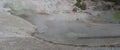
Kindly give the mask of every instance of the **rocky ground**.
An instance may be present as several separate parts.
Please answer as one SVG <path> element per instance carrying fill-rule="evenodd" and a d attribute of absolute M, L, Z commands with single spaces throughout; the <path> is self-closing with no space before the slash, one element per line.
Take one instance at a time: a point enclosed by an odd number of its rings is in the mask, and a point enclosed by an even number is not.
<path fill-rule="evenodd" d="M 73 7 L 73 3 L 75 3 L 75 1 L 67 0 L 35 0 L 37 1 L 31 0 L 10 0 L 12 1 L 4 0 L 0 0 L 1 1 L 0 4 L 0 50 L 119 50 L 120 44 L 120 38 L 119 34 L 120 30 L 119 24 L 103 23 L 98 22 L 94 22 L 90 20 L 93 16 L 96 16 L 102 12 L 98 11 L 94 11 L 90 9 L 88 9 L 84 11 L 79 10 L 78 12 L 74 12 L 72 11 Z M 91 1 L 85 3 L 93 4 Z M 90 8 L 91 8 L 90 5 L 86 5 Z"/>

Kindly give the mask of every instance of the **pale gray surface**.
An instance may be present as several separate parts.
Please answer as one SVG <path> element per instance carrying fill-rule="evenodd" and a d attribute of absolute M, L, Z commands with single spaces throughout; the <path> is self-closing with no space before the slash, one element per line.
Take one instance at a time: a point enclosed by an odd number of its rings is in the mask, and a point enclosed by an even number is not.
<path fill-rule="evenodd" d="M 1 13 L 8 13 L 7 11 L 9 10 L 10 13 L 10 11 L 14 14 L 12 15 L 22 16 L 22 18 L 26 19 L 24 20 L 19 18 L 19 17 L 3 14 L 4 15 L 0 15 L 0 50 L 120 50 L 120 48 L 118 47 L 87 47 L 86 44 L 92 46 L 96 46 L 103 45 L 103 46 L 108 44 L 108 46 L 111 45 L 119 45 L 120 40 L 119 38 L 113 39 L 85 39 L 79 39 L 79 37 L 93 36 L 114 35 L 119 35 L 120 29 L 119 25 L 114 25 L 94 23 L 90 23 L 90 21 L 85 20 L 89 17 L 91 17 L 88 14 L 84 13 L 75 13 L 71 12 L 72 8 L 74 7 L 70 6 L 74 4 L 71 4 L 72 0 L 0 0 L 0 7 Z M 98 15 L 96 14 L 100 12 L 96 12 L 90 10 L 89 12 L 92 12 L 93 15 Z M 37 26 L 37 30 L 36 33 L 34 33 L 36 28 L 32 25 L 32 24 Z M 75 44 L 85 44 L 81 46 L 76 46 Z M 30 22 L 33 24 L 28 23 Z M 24 21 L 26 20 L 28 21 Z M 7 5 L 4 5 L 5 4 Z M 114 33 L 116 34 L 113 34 Z M 71 44 L 68 44 L 69 43 Z"/>
<path fill-rule="evenodd" d="M 91 22 L 86 20 L 86 16 L 87 17 L 90 15 L 80 14 L 76 17 L 75 18 L 73 14 L 64 14 L 48 15 L 43 15 L 35 13 L 31 12 L 33 13 L 28 12 L 30 13 L 25 13 L 17 15 L 22 17 L 24 14 L 26 18 L 23 18 L 26 20 L 37 26 L 37 30 L 38 34 L 35 34 L 36 37 L 48 39 L 46 40 L 51 41 L 58 43 L 72 44 L 76 44 L 93 46 L 108 45 L 119 45 L 119 38 L 117 38 L 113 39 L 112 37 L 114 36 L 118 36 L 120 35 L 119 33 L 120 27 L 119 27 L 120 25 L 118 24 L 109 24 L 93 23 Z M 110 36 L 111 38 L 108 39 L 104 38 L 100 39 L 102 38 L 94 39 L 95 38 L 91 39 L 80 39 L 80 37 L 100 37 L 103 36 L 101 37 Z M 79 20 L 75 20 L 78 18 L 79 18 Z"/>
<path fill-rule="evenodd" d="M 24 36 L 22 37 L 27 36 L 28 36 L 35 32 L 36 27 L 30 23 L 16 16 L 14 16 L 9 14 L 1 13 L 0 16 L 0 37 L 15 37 L 13 36 L 17 37 L 15 36 L 20 37 Z"/>
<path fill-rule="evenodd" d="M 13 38 L 4 38 L 0 39 L 0 50 L 119 50 L 120 48 L 116 47 L 90 47 L 92 48 L 88 47 L 78 47 L 70 46 L 58 45 L 46 42 L 41 39 L 41 40 L 36 39 L 31 37 L 25 37 L 27 38 L 23 37 L 25 38 L 11 37 Z M 2 41 L 1 42 L 1 40 L 2 40 Z"/>

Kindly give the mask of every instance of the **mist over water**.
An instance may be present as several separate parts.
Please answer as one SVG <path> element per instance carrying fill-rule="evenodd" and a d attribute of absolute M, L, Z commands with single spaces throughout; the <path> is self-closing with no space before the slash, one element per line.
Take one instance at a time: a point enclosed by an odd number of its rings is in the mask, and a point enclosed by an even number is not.
<path fill-rule="evenodd" d="M 54 40 L 58 42 L 65 43 L 66 43 L 66 41 L 71 43 L 80 44 L 87 44 L 91 43 L 91 44 L 95 44 L 99 43 L 102 44 L 102 42 L 98 42 L 101 40 L 99 40 L 94 43 L 92 43 L 93 41 L 95 39 L 89 40 L 79 39 L 79 37 L 85 37 L 102 36 L 114 36 L 119 35 L 119 31 L 120 27 L 117 27 L 120 25 L 99 24 L 101 23 L 90 23 L 90 21 L 86 20 L 91 17 L 89 14 L 80 12 L 81 13 L 76 13 L 72 12 L 73 6 L 75 1 L 73 0 L 4 0 L 3 9 L 3 11 L 4 9 L 7 13 L 9 9 L 9 13 L 13 15 L 15 15 L 20 17 L 28 21 L 34 25 L 37 26 L 37 30 L 38 34 L 35 34 L 39 37 L 44 37 L 49 40 Z M 1 1 L 3 0 L 0 0 Z"/>

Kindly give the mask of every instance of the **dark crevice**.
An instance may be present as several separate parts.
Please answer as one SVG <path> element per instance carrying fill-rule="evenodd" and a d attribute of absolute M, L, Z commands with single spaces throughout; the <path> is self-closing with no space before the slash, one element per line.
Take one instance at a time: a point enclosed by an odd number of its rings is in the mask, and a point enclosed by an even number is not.
<path fill-rule="evenodd" d="M 120 38 L 119 34 L 118 36 L 98 36 L 86 37 L 78 37 L 78 39 L 103 39 L 114 38 Z"/>

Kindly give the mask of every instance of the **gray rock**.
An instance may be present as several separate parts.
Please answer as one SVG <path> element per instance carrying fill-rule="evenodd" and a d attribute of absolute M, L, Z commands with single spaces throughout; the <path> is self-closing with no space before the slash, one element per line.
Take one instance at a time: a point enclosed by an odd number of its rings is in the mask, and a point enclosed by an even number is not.
<path fill-rule="evenodd" d="M 3 38 L 1 39 L 0 37 L 0 50 L 119 50 L 120 48 L 118 47 L 119 48 L 115 47 L 116 48 L 112 47 L 79 47 L 71 46 L 61 45 L 50 43 L 46 41 L 45 41 L 42 39 L 38 39 L 31 37 L 26 37 L 22 38 L 18 37 L 20 38 L 16 37 L 12 37 L 14 38 L 7 38 L 9 39 L 5 38 Z"/>
<path fill-rule="evenodd" d="M 35 32 L 36 27 L 30 23 L 16 16 L 11 15 L 9 14 L 5 14 L 1 13 L 0 16 L 0 37 L 25 37 L 30 35 Z"/>

